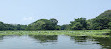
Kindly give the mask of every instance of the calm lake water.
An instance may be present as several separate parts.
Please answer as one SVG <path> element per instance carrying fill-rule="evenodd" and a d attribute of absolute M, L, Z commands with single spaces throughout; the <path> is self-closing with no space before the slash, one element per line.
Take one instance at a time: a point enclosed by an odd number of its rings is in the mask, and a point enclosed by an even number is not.
<path fill-rule="evenodd" d="M 94 38 L 85 36 L 79 37 L 70 36 L 60 35 L 59 36 L 55 35 L 49 35 L 45 36 L 47 35 L 43 35 L 29 36 L 16 36 L 12 35 L 14 36 L 0 36 L 0 49 L 111 49 L 111 38 Z"/>

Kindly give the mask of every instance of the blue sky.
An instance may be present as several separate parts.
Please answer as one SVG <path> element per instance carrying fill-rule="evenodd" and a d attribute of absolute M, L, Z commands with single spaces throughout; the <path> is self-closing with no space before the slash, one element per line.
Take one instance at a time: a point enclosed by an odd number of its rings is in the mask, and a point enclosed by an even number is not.
<path fill-rule="evenodd" d="M 111 9 L 111 0 L 0 0 L 0 21 L 7 23 L 18 24 L 29 24 L 39 19 L 46 18 L 44 19 L 56 18 L 59 22 L 58 24 L 60 25 L 65 24 L 69 24 L 71 20 L 72 21 L 75 19 L 73 18 L 78 18 L 83 17 L 89 19 L 94 18 L 105 11 Z"/>

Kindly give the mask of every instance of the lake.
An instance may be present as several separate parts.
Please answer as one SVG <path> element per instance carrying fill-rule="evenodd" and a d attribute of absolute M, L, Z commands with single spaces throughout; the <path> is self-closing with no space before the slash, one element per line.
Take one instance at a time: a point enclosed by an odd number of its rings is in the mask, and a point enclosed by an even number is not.
<path fill-rule="evenodd" d="M 59 35 L 35 35 L 31 36 L 33 35 L 29 36 L 27 35 L 21 36 L 13 35 L 10 35 L 6 36 L 0 36 L 0 49 L 111 49 L 111 38 L 109 37 L 104 37 L 106 38 L 102 37 L 98 37 L 96 38 L 84 36 L 77 36 L 79 37 L 75 36 L 71 36 Z"/>

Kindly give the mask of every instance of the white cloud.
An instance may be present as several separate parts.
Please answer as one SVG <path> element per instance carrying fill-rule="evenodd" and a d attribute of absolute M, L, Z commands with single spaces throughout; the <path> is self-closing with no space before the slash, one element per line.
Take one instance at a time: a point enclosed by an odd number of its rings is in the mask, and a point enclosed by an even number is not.
<path fill-rule="evenodd" d="M 29 21 L 34 20 L 34 17 L 24 17 L 23 20 L 25 21 Z"/>

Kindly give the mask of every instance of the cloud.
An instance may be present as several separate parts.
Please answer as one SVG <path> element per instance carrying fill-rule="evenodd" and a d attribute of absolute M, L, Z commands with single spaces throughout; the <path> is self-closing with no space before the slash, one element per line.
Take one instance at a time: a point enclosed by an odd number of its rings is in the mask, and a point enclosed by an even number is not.
<path fill-rule="evenodd" d="M 24 17 L 23 20 L 25 21 L 29 21 L 34 20 L 34 17 Z"/>

